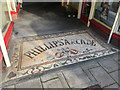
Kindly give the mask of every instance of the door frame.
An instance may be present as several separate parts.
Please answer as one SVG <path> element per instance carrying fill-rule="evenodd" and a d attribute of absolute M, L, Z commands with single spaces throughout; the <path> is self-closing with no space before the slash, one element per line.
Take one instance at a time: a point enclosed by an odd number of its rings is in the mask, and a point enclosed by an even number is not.
<path fill-rule="evenodd" d="M 87 5 L 88 0 L 84 0 L 86 1 L 82 2 L 82 6 L 80 19 L 87 25 L 89 19 L 89 15 L 88 17 L 81 13 L 85 10 L 86 3 Z M 91 4 L 92 4 L 92 3 L 91 2 Z M 90 15 L 90 12 L 89 13 Z"/>

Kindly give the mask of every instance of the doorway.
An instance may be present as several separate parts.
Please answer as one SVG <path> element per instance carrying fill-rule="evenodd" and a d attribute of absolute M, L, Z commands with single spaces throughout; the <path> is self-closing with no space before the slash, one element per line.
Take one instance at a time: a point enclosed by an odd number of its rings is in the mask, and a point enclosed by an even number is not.
<path fill-rule="evenodd" d="M 90 10 L 91 6 L 91 2 L 86 1 L 82 3 L 81 18 L 80 18 L 86 25 L 88 22 L 88 21 Z"/>

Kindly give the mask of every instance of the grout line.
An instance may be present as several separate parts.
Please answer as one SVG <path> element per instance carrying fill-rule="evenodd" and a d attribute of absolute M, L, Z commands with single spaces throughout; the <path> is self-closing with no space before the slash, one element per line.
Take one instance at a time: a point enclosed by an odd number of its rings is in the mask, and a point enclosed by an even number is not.
<path fill-rule="evenodd" d="M 110 72 L 109 73 L 109 74 L 120 70 L 120 69 L 116 69 L 118 70 L 114 70 Z"/>
<path fill-rule="evenodd" d="M 82 67 L 83 66 L 80 66 L 83 71 L 88 77 L 91 81 L 92 81 L 92 80 L 87 73 Z"/>
<path fill-rule="evenodd" d="M 66 84 L 66 80 L 64 78 L 63 73 L 61 77 L 57 74 L 57 76 L 58 76 L 61 83 L 64 89 L 65 87 L 65 85 L 61 82 L 65 82 L 61 80 L 61 78 L 62 76 L 65 81 Z M 67 83 L 67 85 L 68 85 L 68 84 Z"/>
<path fill-rule="evenodd" d="M 16 83 L 14 86 L 14 90 L 16 90 Z"/>
<path fill-rule="evenodd" d="M 88 70 L 96 68 L 99 68 L 101 66 L 97 66 L 89 68 L 88 69 Z"/>
<path fill-rule="evenodd" d="M 117 82 L 116 81 L 109 73 L 110 72 L 106 72 L 108 71 L 104 69 L 104 67 L 101 65 L 100 65 L 99 61 L 98 63 L 102 68 L 103 69 L 105 70 L 104 71 L 116 82 L 119 86 L 120 84 Z"/>
<path fill-rule="evenodd" d="M 89 68 L 88 70 L 97 82 L 99 83 L 99 82 L 95 77 L 90 70 Z"/>
<path fill-rule="evenodd" d="M 69 88 L 71 88 L 63 72 L 61 71 L 65 80 L 66 81 Z"/>
<path fill-rule="evenodd" d="M 40 80 L 42 88 L 44 90 L 43 83 L 41 78 L 40 76 Z"/>
<path fill-rule="evenodd" d="M 113 83 L 105 86 L 102 88 L 105 88 L 118 83 L 115 82 Z"/>
<path fill-rule="evenodd" d="M 45 81 L 41 81 L 44 83 L 45 83 L 52 80 L 58 79 L 60 77 L 55 77 L 50 79 L 49 79 Z"/>

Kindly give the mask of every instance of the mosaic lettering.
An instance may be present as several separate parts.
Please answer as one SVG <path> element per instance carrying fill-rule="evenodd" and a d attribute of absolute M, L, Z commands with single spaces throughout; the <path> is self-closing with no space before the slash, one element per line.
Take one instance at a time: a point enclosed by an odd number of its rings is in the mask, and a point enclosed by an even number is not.
<path fill-rule="evenodd" d="M 68 40 L 66 39 L 61 39 L 59 40 L 53 41 L 46 43 L 42 44 L 45 46 L 38 45 L 40 46 L 35 47 L 32 49 L 24 53 L 24 55 L 30 58 L 31 59 L 32 59 L 39 54 L 40 54 L 45 51 L 49 49 L 50 49 L 62 46 L 66 45 L 67 47 L 67 45 L 78 44 L 85 45 L 96 46 L 95 41 L 93 40 L 77 39 Z"/>

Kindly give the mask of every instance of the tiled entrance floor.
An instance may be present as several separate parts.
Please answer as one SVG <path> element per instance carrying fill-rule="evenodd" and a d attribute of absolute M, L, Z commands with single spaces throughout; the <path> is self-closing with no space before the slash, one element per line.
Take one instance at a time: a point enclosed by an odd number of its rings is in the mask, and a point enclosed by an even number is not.
<path fill-rule="evenodd" d="M 80 62 L 97 58 L 112 54 L 117 52 L 111 50 L 111 48 L 110 47 L 106 47 L 101 44 L 100 43 L 100 42 L 95 39 L 94 36 L 87 31 L 82 31 L 78 32 L 71 32 L 58 34 L 50 35 L 29 37 L 16 40 L 13 47 L 13 52 L 10 53 L 12 53 L 11 60 L 12 66 L 9 68 L 5 77 L 3 80 L 4 83 L 15 79 L 23 78 L 26 76 L 31 75 L 37 73 L 42 73 L 45 71 L 46 71 L 68 65 Z"/>
<path fill-rule="evenodd" d="M 120 68 L 118 67 L 120 62 L 119 61 L 118 52 L 111 55 L 98 58 L 87 61 L 69 65 L 44 72 L 40 73 L 40 72 L 35 74 L 35 73 L 26 77 L 13 80 L 10 81 L 2 84 L 3 87 L 12 88 L 32 88 L 36 87 L 37 88 L 55 88 L 59 87 L 64 88 L 79 87 L 81 88 L 90 86 L 95 84 L 99 84 L 101 87 L 108 88 L 116 88 L 120 86 L 118 74 Z M 79 32 L 86 30 L 100 43 L 105 47 L 111 51 L 111 46 L 106 44 L 106 41 L 98 36 L 98 34 L 94 33 L 89 27 L 88 29 L 84 23 L 82 23 L 79 19 L 73 18 L 75 19 L 67 18 L 64 15 L 64 10 L 61 6 L 48 4 L 48 2 L 45 6 L 42 4 L 37 3 L 24 7 L 21 11 L 19 15 L 19 17 L 15 22 L 14 32 L 13 32 L 11 45 L 10 47 L 9 54 L 10 58 L 13 58 L 11 53 L 14 45 L 15 45 L 15 41 L 19 39 L 25 39 L 25 37 L 39 36 L 42 37 L 43 35 L 48 37 L 54 33 L 56 35 L 69 32 Z M 10 77 L 14 78 L 16 76 L 14 72 L 13 72 L 9 75 L 9 79 Z M 3 73 L 3 79 L 8 76 L 6 73 Z M 45 8 L 47 4 L 51 8 Z M 36 69 L 43 69 L 41 68 L 33 68 L 36 72 Z M 14 70 L 14 66 L 12 62 L 13 68 L 10 70 Z M 74 47 L 70 47 L 71 50 Z M 14 57 L 17 57 L 16 53 Z M 18 67 L 16 67 L 16 70 L 18 70 Z M 10 69 L 7 68 L 8 72 Z M 16 58 L 15 62 L 18 59 Z M 26 47 L 26 49 L 28 48 L 30 47 Z"/>
<path fill-rule="evenodd" d="M 76 88 L 74 87 L 81 88 L 85 88 L 92 85 L 100 83 L 101 87 L 106 87 L 112 84 L 118 84 L 117 78 L 112 73 L 119 70 L 118 67 L 117 60 L 113 60 L 116 58 L 116 59 L 119 57 L 109 58 L 115 54 L 119 52 L 117 51 L 112 49 L 112 47 L 103 44 L 104 46 L 100 45 L 101 41 L 98 42 L 96 38 L 87 30 L 88 31 L 72 32 L 51 35 L 37 36 L 24 38 L 16 40 L 13 47 L 13 56 L 11 57 L 13 61 L 11 61 L 12 65 L 8 70 L 4 79 L 3 80 L 3 86 L 5 86 L 10 84 L 14 84 L 17 86 L 15 87 L 20 87 L 22 84 L 25 85 L 24 83 L 19 84 L 15 84 L 21 81 L 21 82 L 27 80 L 32 77 L 36 77 L 40 76 L 39 81 L 41 87 L 47 88 L 52 87 L 61 88 L 59 87 L 66 88 Z M 73 52 L 71 52 L 79 55 L 67 56 L 67 54 L 65 54 L 70 52 L 61 52 L 66 55 L 62 57 L 62 53 L 60 57 L 54 57 L 54 59 L 50 59 L 45 59 L 48 54 L 46 55 L 45 50 L 43 55 L 36 57 L 39 53 L 32 48 L 37 46 L 41 44 L 41 42 L 44 43 L 50 42 L 61 39 L 61 35 L 63 35 L 62 39 L 67 41 L 64 43 L 69 44 L 64 47 L 68 48 L 72 48 Z M 84 45 L 79 44 L 76 46 L 72 44 L 71 45 L 70 39 L 75 40 L 79 38 L 79 39 L 89 41 L 91 40 L 91 43 L 92 44 L 83 42 Z M 39 62 L 39 58 L 42 59 L 39 57 L 43 57 L 43 62 L 45 65 L 39 64 L 41 65 L 36 65 L 36 61 L 35 59 L 37 59 L 37 64 L 41 63 L 41 59 Z M 26 53 L 27 50 L 34 50 L 27 53 L 26 58 L 25 56 L 23 57 L 21 53 Z M 24 45 L 26 45 L 23 51 L 21 51 L 21 45 L 25 44 L 23 42 L 27 43 Z M 56 51 L 54 46 L 53 53 L 52 53 L 48 55 L 54 56 Z M 19 66 L 21 62 L 24 64 L 22 68 L 22 70 Z M 41 76 L 41 74 L 43 74 L 47 72 L 52 72 L 52 74 L 49 73 Z M 54 70 L 52 70 L 56 68 L 56 69 L 60 70 L 56 72 L 54 74 Z M 23 70 L 24 65 L 26 67 L 26 64 L 30 66 L 31 67 L 24 68 Z M 54 60 L 56 61 L 58 59 L 59 62 L 55 63 Z M 21 57 L 25 62 L 21 61 Z M 52 63 L 44 63 L 46 61 Z M 29 60 L 32 60 L 33 59 L 31 64 Z M 33 57 L 33 56 L 38 58 L 32 59 L 34 58 Z M 27 81 L 30 82 L 34 82 L 34 80 L 32 81 Z M 106 58 L 107 56 L 107 60 L 103 60 Z M 62 58 L 60 60 L 60 62 L 58 58 Z M 54 37 L 56 36 L 60 38 L 58 38 Z M 96 56 L 94 57 L 89 57 L 91 56 Z M 78 58 L 76 57 L 80 58 L 82 59 L 76 59 Z M 69 58 L 69 63 L 68 61 L 66 62 Z M 54 81 L 50 82 L 48 82 L 52 80 Z M 58 48 L 57 50 L 61 48 L 56 47 Z M 33 65 L 34 61 L 35 60 L 35 65 L 34 63 Z M 74 63 L 78 63 L 79 64 L 74 64 Z M 66 65 L 70 65 L 71 66 L 66 66 Z M 65 66 L 66 67 L 61 67 L 61 66 Z M 92 42 L 93 40 L 94 42 L 93 44 Z M 35 42 L 36 44 L 32 43 Z M 87 51 L 90 50 L 91 48 L 91 51 Z M 52 38 L 52 40 L 49 39 Z M 37 41 L 38 43 L 38 45 L 37 45 Z M 52 52 L 52 50 L 49 51 Z M 33 40 L 38 40 L 36 41 Z M 77 53 L 75 52 L 78 51 Z M 84 58 L 87 57 L 89 58 Z M 75 60 L 76 62 L 73 61 Z M 64 63 L 66 64 L 61 64 Z M 60 69 L 63 68 L 65 69 Z"/>

